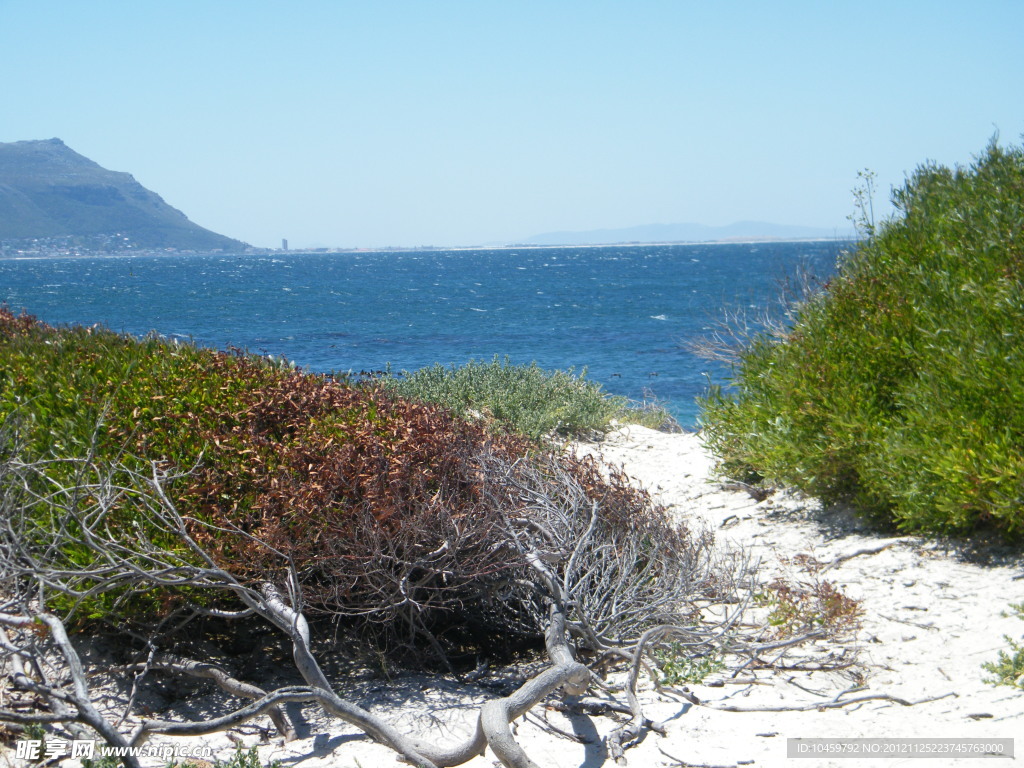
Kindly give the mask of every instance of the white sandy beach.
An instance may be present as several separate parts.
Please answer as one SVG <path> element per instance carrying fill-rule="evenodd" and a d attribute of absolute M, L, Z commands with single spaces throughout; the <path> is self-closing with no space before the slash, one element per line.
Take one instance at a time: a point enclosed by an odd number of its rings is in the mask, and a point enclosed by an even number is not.
<path fill-rule="evenodd" d="M 887 538 L 869 530 L 845 510 L 823 511 L 817 503 L 790 493 L 777 493 L 759 503 L 743 490 L 727 490 L 710 478 L 712 463 L 695 434 L 665 434 L 634 426 L 613 434 L 601 444 L 580 447 L 619 464 L 682 517 L 704 519 L 720 539 L 747 547 L 762 560 L 761 580 L 784 574 L 796 581 L 809 576 L 798 564 L 816 561 L 826 566 L 817 573 L 863 605 L 862 626 L 844 648 L 859 653 L 855 667 L 829 672 L 757 670 L 732 678 L 720 672 L 688 688 L 706 707 L 644 687 L 641 694 L 650 718 L 668 723 L 665 737 L 652 733 L 626 753 L 630 766 L 835 766 L 839 768 L 903 765 L 907 758 L 787 758 L 787 738 L 1016 738 L 1017 751 L 1024 751 L 1024 695 L 1018 690 L 984 684 L 981 662 L 994 660 L 1006 634 L 1021 637 L 1024 623 L 1001 615 L 1010 602 L 1024 600 L 1024 564 L 1020 559 L 988 564 L 966 558 L 952 548 L 915 537 Z M 488 694 L 485 687 L 469 690 L 451 679 L 417 676 L 340 691 L 407 730 L 440 742 L 454 741 L 469 732 L 476 707 Z M 214 758 L 226 759 L 236 746 L 259 745 L 261 759 L 304 768 L 367 768 L 397 764 L 395 754 L 352 729 L 315 717 L 308 709 L 312 734 L 287 744 L 252 727 L 204 739 L 215 747 Z M 517 738 L 537 765 L 549 768 L 594 768 L 613 764 L 600 739 L 616 726 L 608 717 L 566 717 L 541 705 L 517 723 Z M 912 702 L 935 699 L 909 706 L 880 698 L 838 708 L 804 711 L 723 711 L 714 707 L 795 707 L 828 703 L 854 687 L 843 699 L 882 694 Z M 923 765 L 990 766 L 1012 763 L 944 756 Z M 471 768 L 498 765 L 490 752 L 465 764 Z M 539 724 L 545 721 L 580 740 L 559 736 Z"/>

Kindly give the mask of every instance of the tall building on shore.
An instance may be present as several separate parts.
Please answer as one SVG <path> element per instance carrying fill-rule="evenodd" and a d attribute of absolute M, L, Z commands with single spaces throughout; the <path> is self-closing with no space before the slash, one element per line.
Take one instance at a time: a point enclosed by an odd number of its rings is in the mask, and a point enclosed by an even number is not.
<path fill-rule="evenodd" d="M 289 247 L 288 246 L 288 240 L 286 239 L 282 239 L 282 244 L 281 249 L 284 251 L 288 251 Z"/>

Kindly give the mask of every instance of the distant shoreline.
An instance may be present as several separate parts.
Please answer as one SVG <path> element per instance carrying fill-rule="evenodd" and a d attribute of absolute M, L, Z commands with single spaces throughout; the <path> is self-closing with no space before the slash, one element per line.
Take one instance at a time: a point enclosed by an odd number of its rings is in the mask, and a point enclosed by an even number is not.
<path fill-rule="evenodd" d="M 51 259 L 63 258 L 70 259 L 101 258 L 162 257 L 185 256 L 274 256 L 385 253 L 411 253 L 487 251 L 552 250 L 571 248 L 583 249 L 688 246 L 740 245 L 833 242 L 839 244 L 855 243 L 856 238 L 813 237 L 809 238 L 762 238 L 732 238 L 704 241 L 626 242 L 593 244 L 520 244 L 464 246 L 419 246 L 409 247 L 387 246 L 372 248 L 342 248 L 248 249 L 244 251 L 182 251 L 168 252 L 160 250 L 140 249 L 131 251 L 62 253 L 34 253 L 0 254 L 0 261 Z"/>
<path fill-rule="evenodd" d="M 843 237 L 775 238 L 766 237 L 746 238 L 737 237 L 713 240 L 697 241 L 680 241 L 624 242 L 576 244 L 572 243 L 556 244 L 517 244 L 495 245 L 453 246 L 419 246 L 409 247 L 387 246 L 368 248 L 298 248 L 285 250 L 277 249 L 267 249 L 259 253 L 285 254 L 348 253 L 399 253 L 422 252 L 523 250 L 545 250 L 571 248 L 593 249 L 615 247 L 699 246 L 704 245 L 727 245 L 785 243 L 816 243 L 825 242 L 848 243 L 855 242 L 857 238 Z"/>

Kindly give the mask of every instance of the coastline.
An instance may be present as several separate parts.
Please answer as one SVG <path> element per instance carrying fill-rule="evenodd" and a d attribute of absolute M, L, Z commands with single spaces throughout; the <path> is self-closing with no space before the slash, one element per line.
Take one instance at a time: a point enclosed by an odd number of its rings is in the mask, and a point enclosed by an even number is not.
<path fill-rule="evenodd" d="M 749 238 L 738 237 L 703 241 L 681 241 L 627 242 L 592 244 L 518 244 L 451 246 L 402 246 L 318 248 L 290 248 L 286 250 L 269 248 L 250 248 L 243 251 L 164 251 L 157 249 L 141 249 L 134 251 L 20 254 L 11 255 L 0 252 L 0 260 L 104 258 L 179 256 L 224 256 L 247 257 L 251 256 L 333 255 L 380 253 L 416 253 L 482 251 L 549 250 L 572 248 L 586 249 L 679 246 L 746 245 L 801 243 L 827 243 L 846 244 L 856 242 L 856 238 L 846 237 L 774 238 L 769 237 Z"/>
<path fill-rule="evenodd" d="M 296 254 L 399 253 L 480 251 L 547 250 L 573 248 L 586 249 L 676 246 L 705 246 L 716 245 L 806 243 L 855 243 L 855 238 L 846 237 L 776 238 L 766 237 L 746 238 L 738 237 L 712 240 L 676 241 L 653 241 L 649 242 L 635 241 L 588 244 L 567 243 L 561 244 L 512 244 L 456 246 L 420 246 L 416 247 L 390 246 L 367 248 L 322 248 L 281 250 L 273 249 L 257 252 L 262 255 L 273 254 L 289 255 Z"/>

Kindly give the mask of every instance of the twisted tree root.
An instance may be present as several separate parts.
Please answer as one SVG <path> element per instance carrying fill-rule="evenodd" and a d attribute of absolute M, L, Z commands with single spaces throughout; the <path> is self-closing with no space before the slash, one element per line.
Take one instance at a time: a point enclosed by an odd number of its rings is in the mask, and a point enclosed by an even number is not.
<path fill-rule="evenodd" d="M 146 669 L 177 672 L 194 677 L 213 680 L 221 689 L 232 695 L 252 700 L 258 700 L 268 694 L 260 687 L 233 678 L 216 665 L 165 653 L 146 664 L 136 664 L 125 667 L 125 671 L 142 671 Z M 280 734 L 286 741 L 293 741 L 297 736 L 295 729 L 285 713 L 278 705 L 269 709 L 267 713 Z"/>

